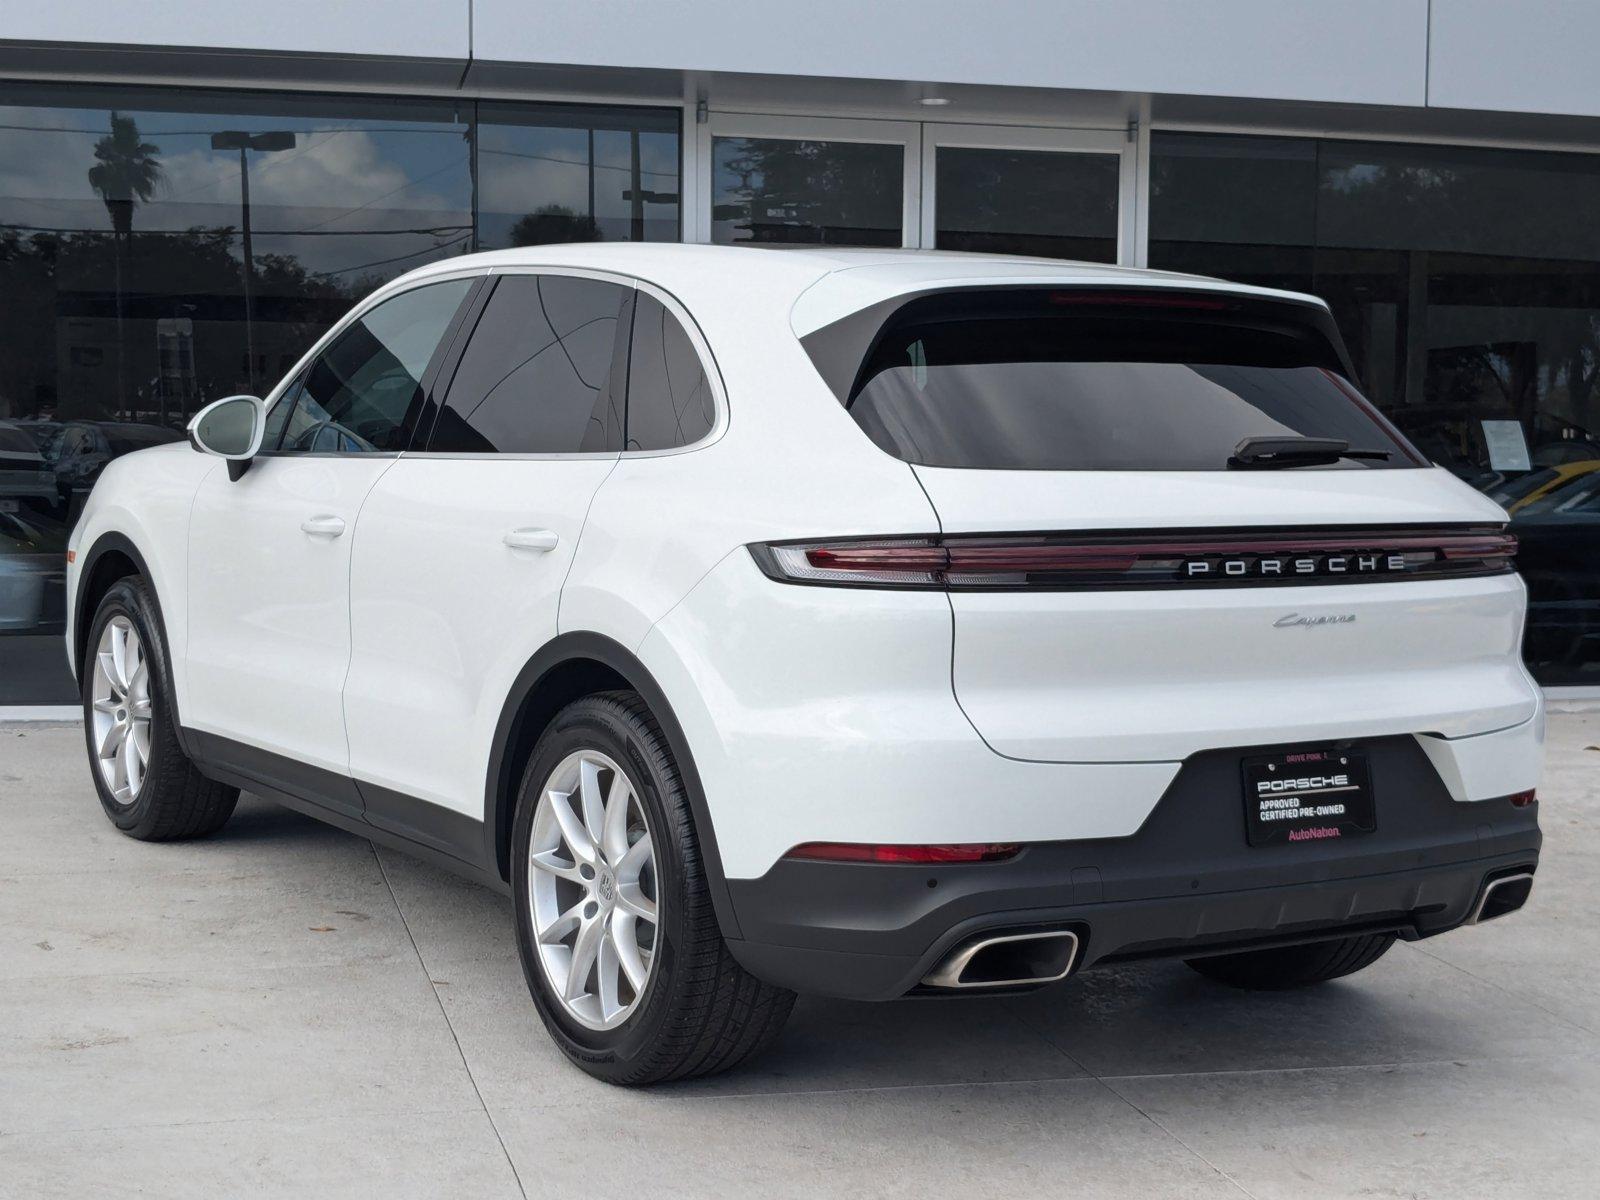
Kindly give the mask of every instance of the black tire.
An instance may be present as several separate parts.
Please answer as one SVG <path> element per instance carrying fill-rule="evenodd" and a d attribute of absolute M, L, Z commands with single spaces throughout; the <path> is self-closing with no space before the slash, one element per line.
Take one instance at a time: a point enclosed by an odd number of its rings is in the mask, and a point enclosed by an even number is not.
<path fill-rule="evenodd" d="M 171 702 L 171 682 L 165 638 L 159 611 L 146 581 L 136 575 L 116 581 L 104 595 L 93 617 L 85 645 L 81 692 L 90 773 L 105 813 L 122 832 L 141 841 L 161 841 L 203 837 L 221 828 L 234 812 L 239 790 L 204 777 L 184 753 L 178 740 Z M 150 753 L 143 781 L 130 803 L 119 802 L 102 779 L 95 742 L 93 696 L 96 651 L 106 625 L 118 615 L 125 617 L 136 630 L 146 655 L 151 705 Z"/>
<path fill-rule="evenodd" d="M 565 1054 L 588 1074 L 617 1085 L 638 1086 L 717 1073 L 741 1063 L 768 1047 L 781 1031 L 794 1001 L 794 993 L 764 983 L 746 972 L 729 953 L 715 915 L 684 783 L 657 721 L 636 692 L 616 691 L 592 695 L 570 704 L 556 716 L 535 747 L 519 789 L 512 845 L 512 873 L 517 941 L 526 981 L 546 1028 Z M 573 1019 L 553 992 L 535 948 L 529 896 L 529 846 L 541 787 L 561 763 L 576 750 L 597 750 L 625 769 L 645 810 L 657 856 L 657 904 L 661 917 L 654 965 L 634 1013 L 614 1029 L 596 1032 Z"/>
<path fill-rule="evenodd" d="M 1286 990 L 1320 983 L 1352 974 L 1369 966 L 1383 956 L 1395 941 L 1394 934 L 1370 934 L 1287 947 L 1220 955 L 1186 960 L 1188 966 L 1205 977 L 1232 987 L 1250 990 Z"/>

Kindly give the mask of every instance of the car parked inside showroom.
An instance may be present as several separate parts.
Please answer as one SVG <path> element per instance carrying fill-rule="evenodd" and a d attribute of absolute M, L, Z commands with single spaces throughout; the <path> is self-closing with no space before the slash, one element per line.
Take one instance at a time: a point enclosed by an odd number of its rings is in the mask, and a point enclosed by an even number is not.
<path fill-rule="evenodd" d="M 1504 510 L 1422 456 L 1363 396 L 1326 305 L 1311 297 L 1187 276 L 1057 261 L 923 252 L 611 244 L 529 248 L 449 259 L 414 271 L 365 299 L 264 398 L 224 398 L 195 417 L 189 439 L 108 462 L 70 541 L 68 644 L 82 687 L 90 771 L 109 819 L 138 839 L 197 837 L 224 825 L 242 788 L 472 876 L 513 897 L 515 936 L 534 1003 L 553 1039 L 585 1071 L 627 1085 L 706 1074 L 741 1062 L 777 1037 L 796 992 L 872 1000 L 1033 988 L 1103 964 L 1167 957 L 1238 988 L 1317 984 L 1369 966 L 1398 939 L 1425 938 L 1513 911 L 1527 899 L 1538 860 L 1542 701 L 1518 654 L 1527 600 Z"/>

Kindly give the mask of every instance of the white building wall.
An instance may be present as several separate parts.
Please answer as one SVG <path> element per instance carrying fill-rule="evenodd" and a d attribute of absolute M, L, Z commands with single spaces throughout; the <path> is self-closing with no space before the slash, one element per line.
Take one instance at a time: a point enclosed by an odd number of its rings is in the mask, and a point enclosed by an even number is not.
<path fill-rule="evenodd" d="M 1432 0 L 1428 102 L 1431 106 L 1600 117 L 1600 78 L 1594 63 L 1600 44 L 1600 2 L 1586 0 Z"/>
<path fill-rule="evenodd" d="M 163 47 L 199 47 L 332 54 L 465 59 L 469 52 L 470 0 L 139 0 L 133 3 L 114 3 L 109 0 L 15 0 L 4 6 L 0 37 L 9 40 Z"/>
<path fill-rule="evenodd" d="M 1185 93 L 1402 105 L 1424 103 L 1427 0 L 1059 0 L 695 0 L 685 3 L 637 0 L 474 0 L 477 55 L 486 59 L 1080 89 Z"/>
<path fill-rule="evenodd" d="M 1496 111 L 1600 117 L 1600 92 L 1590 60 L 1600 40 L 1600 0 L 1031 0 L 505 0 L 141 0 L 51 0 L 6 5 L 0 40 L 24 75 L 53 71 L 49 52 L 37 52 L 38 72 L 15 56 L 29 41 L 132 48 L 183 47 L 332 56 L 372 56 L 445 62 L 517 63 L 895 81 Z M 221 55 L 212 74 L 227 76 L 229 56 Z"/>

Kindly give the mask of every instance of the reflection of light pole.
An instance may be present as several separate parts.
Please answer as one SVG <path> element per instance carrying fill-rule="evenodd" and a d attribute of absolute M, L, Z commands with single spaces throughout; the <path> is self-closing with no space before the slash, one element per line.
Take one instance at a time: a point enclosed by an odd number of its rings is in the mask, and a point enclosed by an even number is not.
<path fill-rule="evenodd" d="M 644 241 L 644 202 L 641 175 L 640 132 L 636 129 L 630 132 L 630 186 L 632 207 L 631 240 L 638 242 Z"/>
<path fill-rule="evenodd" d="M 291 149 L 296 145 L 296 135 L 289 131 L 272 131 L 254 134 L 236 130 L 216 133 L 211 136 L 212 150 L 238 150 L 240 162 L 242 224 L 243 285 L 245 307 L 248 379 L 251 392 L 256 391 L 256 361 L 254 339 L 254 311 L 253 292 L 254 270 L 251 234 L 248 165 L 248 151 L 264 152 Z"/>

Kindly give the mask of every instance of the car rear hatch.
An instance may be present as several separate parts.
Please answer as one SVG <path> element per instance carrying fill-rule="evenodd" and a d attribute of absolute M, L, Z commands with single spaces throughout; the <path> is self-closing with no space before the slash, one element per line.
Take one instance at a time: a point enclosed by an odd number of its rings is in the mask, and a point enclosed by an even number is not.
<path fill-rule="evenodd" d="M 850 413 L 878 446 L 910 463 L 938 515 L 939 537 L 897 542 L 891 556 L 924 548 L 929 578 L 945 586 L 954 612 L 953 689 L 973 725 L 996 752 L 1021 759 L 1074 762 L 1176 760 L 1201 750 L 1417 733 L 1462 736 L 1513 726 L 1534 716 L 1537 699 L 1519 658 L 1524 599 L 1501 509 L 1421 457 L 1359 394 L 1326 308 L 1290 297 L 1160 289 L 1034 287 L 948 291 L 911 299 L 883 318 L 846 396 Z"/>

